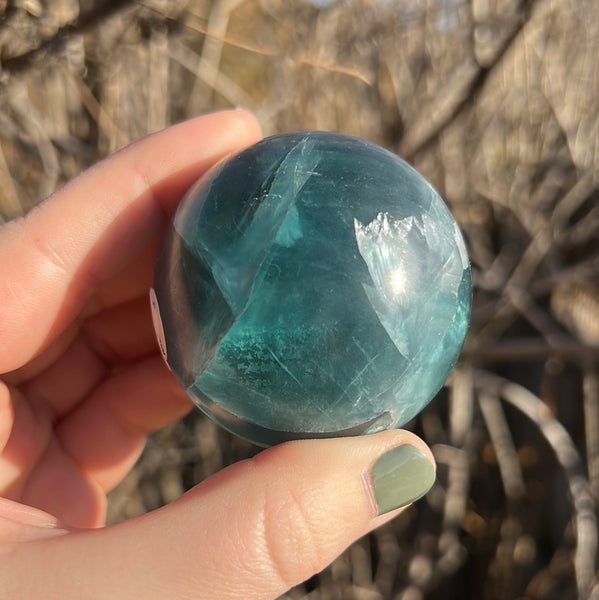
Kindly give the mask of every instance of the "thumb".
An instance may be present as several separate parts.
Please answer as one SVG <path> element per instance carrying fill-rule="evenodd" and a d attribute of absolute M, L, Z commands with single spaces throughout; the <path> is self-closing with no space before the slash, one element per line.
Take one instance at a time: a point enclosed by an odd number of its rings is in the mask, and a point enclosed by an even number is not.
<path fill-rule="evenodd" d="M 24 573 L 32 571 L 32 564 L 40 564 L 51 577 L 28 578 L 28 590 L 39 583 L 40 588 L 25 597 L 50 598 L 172 599 L 271 600 L 321 570 L 355 540 L 397 514 L 397 509 L 422 496 L 433 484 L 435 472 L 431 453 L 420 439 L 404 431 L 390 431 L 365 437 L 291 442 L 266 450 L 254 458 L 235 464 L 203 482 L 172 504 L 138 519 L 104 529 L 72 533 L 43 542 L 11 557 L 24 563 L 14 566 Z M 11 580 L 19 579 L 11 568 Z M 24 597 L 15 590 L 13 597 Z"/>

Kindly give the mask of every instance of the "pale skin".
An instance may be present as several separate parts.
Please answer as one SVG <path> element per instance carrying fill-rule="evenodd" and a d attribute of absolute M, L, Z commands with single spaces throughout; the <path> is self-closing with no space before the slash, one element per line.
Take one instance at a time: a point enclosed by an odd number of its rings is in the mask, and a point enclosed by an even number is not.
<path fill-rule="evenodd" d="M 139 141 L 82 174 L 24 217 L 0 227 L 0 588 L 7 598 L 79 600 L 90 598 L 133 599 L 273 599 L 325 567 L 353 541 L 398 514 L 399 510 L 378 517 L 367 472 L 385 450 L 409 442 L 432 459 L 424 443 L 406 431 L 393 431 L 365 437 L 286 443 L 232 466 L 201 483 L 171 505 L 124 523 L 105 528 L 106 494 L 125 476 L 141 453 L 147 434 L 191 411 L 191 403 L 163 363 L 153 333 L 148 298 L 157 246 L 168 220 L 185 190 L 216 161 L 257 141 L 262 135 L 254 118 L 245 111 L 232 111 L 197 118 Z"/>

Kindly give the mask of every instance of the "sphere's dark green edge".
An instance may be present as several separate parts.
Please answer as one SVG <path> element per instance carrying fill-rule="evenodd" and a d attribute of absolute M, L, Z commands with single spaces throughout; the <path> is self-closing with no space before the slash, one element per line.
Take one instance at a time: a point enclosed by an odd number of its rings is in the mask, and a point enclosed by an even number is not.
<path fill-rule="evenodd" d="M 235 435 L 261 447 L 270 447 L 288 441 L 304 439 L 321 439 L 356 436 L 373 433 L 387 429 L 384 423 L 389 420 L 385 414 L 377 416 L 367 422 L 348 429 L 323 432 L 301 432 L 279 431 L 263 427 L 257 424 L 244 421 L 221 407 L 202 394 L 201 405 L 198 398 L 193 385 L 187 391 L 195 406 L 224 429 Z M 377 427 L 378 422 L 382 424 Z"/>

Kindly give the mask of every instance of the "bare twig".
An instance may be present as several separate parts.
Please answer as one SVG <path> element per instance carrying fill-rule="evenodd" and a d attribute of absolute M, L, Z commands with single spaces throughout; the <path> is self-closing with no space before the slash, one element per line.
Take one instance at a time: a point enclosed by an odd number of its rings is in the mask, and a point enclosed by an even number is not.
<path fill-rule="evenodd" d="M 436 460 L 440 463 L 448 466 L 448 482 L 443 509 L 443 518 L 442 531 L 438 540 L 438 558 L 435 563 L 432 575 L 440 581 L 449 574 L 454 573 L 462 566 L 466 559 L 467 553 L 460 538 L 459 531 L 466 514 L 470 488 L 471 468 L 469 454 L 467 450 L 443 444 L 435 444 L 432 449 Z"/>
<path fill-rule="evenodd" d="M 214 68 L 210 63 L 204 62 L 200 56 L 180 42 L 173 41 L 169 45 L 169 56 L 195 75 L 201 81 L 212 86 L 214 90 L 222 96 L 233 106 L 243 106 L 248 108 L 252 107 L 254 103 L 250 96 L 234 81 L 221 72 L 216 72 Z"/>
<path fill-rule="evenodd" d="M 594 504 L 588 481 L 585 476 L 582 460 L 566 429 L 552 416 L 547 406 L 536 396 L 522 386 L 486 372 L 476 371 L 477 387 L 482 390 L 492 390 L 519 410 L 536 424 L 551 447 L 566 476 L 572 500 L 577 538 L 574 565 L 578 589 L 578 596 L 580 600 L 588 598 L 595 573 L 598 539 L 597 523 Z"/>
<path fill-rule="evenodd" d="M 39 197 L 44 198 L 55 190 L 60 171 L 60 164 L 56 150 L 50 138 L 49 134 L 37 109 L 29 100 L 25 86 L 13 89 L 10 99 L 10 105 L 21 122 L 24 129 L 29 135 L 35 144 L 43 169 L 44 174 L 39 191 Z"/>
<path fill-rule="evenodd" d="M 92 8 L 86 12 L 80 14 L 76 20 L 61 27 L 48 39 L 42 40 L 37 47 L 23 54 L 8 58 L 2 63 L 2 76 L 12 76 L 23 73 L 48 55 L 52 55 L 60 52 L 66 47 L 73 36 L 79 35 L 96 27 L 98 23 L 136 3 L 136 0 L 106 0 L 92 4 Z"/>
<path fill-rule="evenodd" d="M 463 358 L 480 365 L 485 364 L 542 360 L 550 356 L 554 356 L 575 361 L 592 360 L 599 360 L 599 349 L 584 344 L 575 340 L 562 339 L 558 343 L 550 344 L 544 339 L 540 337 L 521 337 L 512 339 L 506 338 L 493 344 L 467 345 L 463 352 Z"/>
<path fill-rule="evenodd" d="M 503 410 L 498 397 L 494 394 L 484 390 L 479 390 L 478 400 L 485 423 L 495 450 L 506 497 L 511 500 L 520 500 L 525 493 L 525 486 L 517 454 Z"/>
<path fill-rule="evenodd" d="M 214 3 L 208 20 L 207 33 L 200 58 L 200 63 L 202 67 L 202 73 L 201 80 L 199 77 L 191 96 L 192 100 L 200 91 L 197 87 L 198 81 L 203 81 L 211 90 L 215 90 L 217 85 L 220 74 L 220 65 L 224 42 L 223 40 L 226 34 L 228 27 L 231 13 L 247 0 L 222 0 L 219 2 Z"/>
<path fill-rule="evenodd" d="M 0 225 L 4 217 L 9 219 L 18 215 L 21 211 L 21 206 L 18 192 L 16 188 L 1 144 L 0 145 L 0 187 L 2 190 L 2 209 L 0 212 Z"/>
<path fill-rule="evenodd" d="M 588 281 L 564 281 L 555 287 L 551 296 L 551 310 L 560 322 L 585 344 L 599 348 L 599 287 Z"/>
<path fill-rule="evenodd" d="M 106 137 L 109 140 L 112 147 L 123 147 L 128 141 L 127 136 L 117 125 L 104 107 L 97 100 L 89 88 L 79 75 L 71 70 L 65 71 L 68 80 L 78 93 L 82 104 L 96 123 L 99 129 Z"/>
<path fill-rule="evenodd" d="M 560 200 L 556 206 L 551 217 L 551 226 L 557 238 L 563 232 L 568 221 L 578 208 L 584 204 L 598 188 L 599 184 L 599 173 L 595 167 L 588 170 L 579 177 L 576 182 L 571 188 Z"/>
<path fill-rule="evenodd" d="M 409 160 L 413 160 L 414 156 L 427 148 L 458 116 L 461 112 L 475 100 L 478 91 L 484 87 L 491 73 L 501 62 L 515 42 L 520 37 L 532 16 L 526 3 L 519 20 L 515 25 L 511 33 L 505 37 L 503 44 L 497 50 L 495 56 L 483 66 L 476 62 L 466 63 L 457 84 L 452 82 L 451 95 L 445 91 L 437 95 L 428 108 L 422 110 L 423 118 L 407 131 L 406 137 L 400 147 L 401 154 Z M 536 9 L 534 18 L 538 19 L 540 11 Z"/>
<path fill-rule="evenodd" d="M 584 415 L 588 471 L 590 483 L 590 489 L 596 503 L 599 505 L 599 373 L 596 364 L 586 368 L 583 381 Z"/>
<path fill-rule="evenodd" d="M 450 390 L 449 427 L 450 431 L 450 439 L 453 446 L 462 447 L 468 433 L 471 429 L 472 425 L 474 405 L 473 382 L 471 369 L 465 366 L 456 368 L 453 374 L 452 383 Z"/>

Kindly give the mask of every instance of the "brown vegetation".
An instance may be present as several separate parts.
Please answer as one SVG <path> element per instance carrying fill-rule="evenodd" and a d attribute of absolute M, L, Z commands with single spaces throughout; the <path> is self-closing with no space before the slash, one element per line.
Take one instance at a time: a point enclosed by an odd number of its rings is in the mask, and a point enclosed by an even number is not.
<path fill-rule="evenodd" d="M 288 593 L 287 598 L 379 600 L 482 598 L 490 600 L 598 598 L 596 506 L 599 490 L 599 3 L 589 0 L 338 0 L 321 9 L 304 0 L 0 0 L 0 221 L 16 217 L 87 166 L 134 139 L 195 114 L 240 104 L 255 111 L 266 133 L 300 129 L 328 129 L 361 136 L 398 152 L 428 177 L 447 200 L 465 232 L 471 254 L 475 289 L 472 327 L 461 362 L 438 397 L 411 426 L 431 444 L 439 465 L 439 480 L 427 497 L 391 524 L 360 541 L 320 575 Z M 155 508 L 226 464 L 256 451 L 223 432 L 197 413 L 152 437 L 134 473 L 111 495 L 110 520 L 115 521 Z"/>

